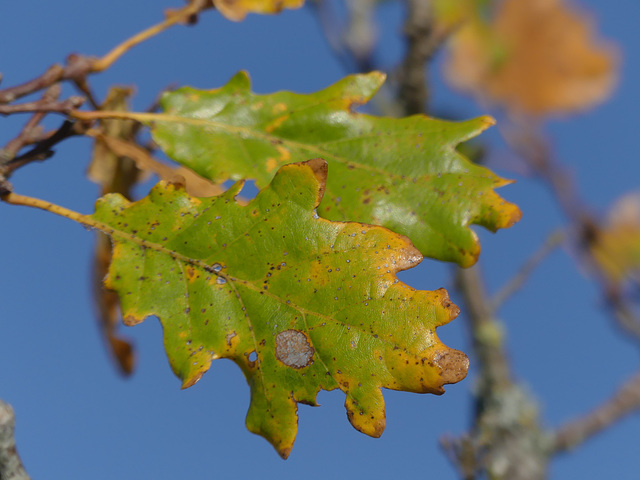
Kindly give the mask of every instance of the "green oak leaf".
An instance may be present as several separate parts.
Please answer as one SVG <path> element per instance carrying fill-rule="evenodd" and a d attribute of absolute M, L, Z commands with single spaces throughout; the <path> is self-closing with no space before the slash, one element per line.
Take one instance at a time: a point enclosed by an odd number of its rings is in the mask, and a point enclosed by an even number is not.
<path fill-rule="evenodd" d="M 368 101 L 384 82 L 384 74 L 377 72 L 364 75 L 352 75 L 319 92 L 303 95 L 284 91 L 266 95 L 256 95 L 250 91 L 250 81 L 246 73 L 240 72 L 223 88 L 207 91 L 185 87 L 164 95 L 161 102 L 164 113 L 147 117 L 154 139 L 171 158 L 217 183 L 230 179 L 254 178 L 259 188 L 267 185 L 281 165 L 322 156 L 332 166 L 324 200 L 317 211 L 323 218 L 339 221 L 360 221 L 384 226 L 407 236 L 425 256 L 469 266 L 476 262 L 480 249 L 478 238 L 468 225 L 479 224 L 493 231 L 511 226 L 520 218 L 520 209 L 497 195 L 493 189 L 510 183 L 481 166 L 472 163 L 455 150 L 458 144 L 477 135 L 495 122 L 488 116 L 462 122 L 450 122 L 418 115 L 400 119 L 371 116 L 354 112 L 355 107 Z"/>
<path fill-rule="evenodd" d="M 356 430 L 378 437 L 385 427 L 385 411 L 381 388 L 442 394 L 444 384 L 459 382 L 467 373 L 468 357 L 442 344 L 434 330 L 459 314 L 444 289 L 420 292 L 398 281 L 396 273 L 420 263 L 422 257 L 407 238 L 382 227 L 354 223 L 335 222 L 319 218 L 315 211 L 325 189 L 327 162 L 317 159 L 282 167 L 269 185 L 244 207 L 234 200 L 242 186 L 240 182 L 218 197 L 198 198 L 190 196 L 178 185 L 161 182 L 144 198 L 132 204 L 116 193 L 99 199 L 92 220 L 113 238 L 113 258 L 105 285 L 119 293 L 125 324 L 134 325 L 155 314 L 163 324 L 165 348 L 173 370 L 183 381 L 183 388 L 195 384 L 216 358 L 229 358 L 240 366 L 251 388 L 251 402 L 246 421 L 248 429 L 267 438 L 284 458 L 289 455 L 297 432 L 297 402 L 315 405 L 319 389 L 345 391 L 348 416 Z"/>

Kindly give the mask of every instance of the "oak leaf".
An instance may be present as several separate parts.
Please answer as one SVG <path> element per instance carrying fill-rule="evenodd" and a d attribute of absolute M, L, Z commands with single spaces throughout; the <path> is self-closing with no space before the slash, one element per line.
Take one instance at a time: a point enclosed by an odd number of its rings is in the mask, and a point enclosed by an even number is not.
<path fill-rule="evenodd" d="M 449 57 L 445 72 L 450 83 L 460 89 L 473 94 L 484 101 L 497 104 L 516 114 L 544 115 L 555 113 L 567 113 L 588 108 L 602 102 L 610 96 L 617 79 L 617 54 L 612 46 L 600 40 L 596 40 L 592 23 L 584 14 L 567 6 L 563 0 L 505 0 L 497 3 L 492 20 L 486 22 L 479 12 L 454 35 L 449 46 Z"/>
<path fill-rule="evenodd" d="M 382 388 L 440 394 L 444 392 L 443 385 L 459 381 L 467 374 L 467 356 L 442 344 L 434 331 L 458 315 L 445 290 L 418 291 L 397 280 L 396 273 L 416 265 L 423 258 L 407 238 L 384 228 L 357 223 L 332 222 L 318 217 L 315 211 L 325 189 L 328 165 L 322 159 L 283 166 L 269 185 L 244 207 L 233 200 L 243 186 L 240 182 L 218 197 L 192 198 L 177 185 L 161 181 L 146 197 L 132 204 L 116 193 L 99 200 L 92 222 L 113 238 L 113 259 L 105 284 L 119 294 L 126 323 L 132 326 L 155 314 L 163 324 L 165 348 L 172 368 L 186 388 L 196 383 L 216 358 L 229 358 L 240 366 L 251 388 L 251 402 L 246 422 L 248 429 L 267 438 L 284 458 L 289 455 L 297 432 L 297 403 L 315 404 L 318 391 L 339 389 L 346 393 L 345 407 L 352 425 L 363 433 L 379 437 L 386 424 Z"/>
<path fill-rule="evenodd" d="M 418 115 L 401 119 L 380 117 L 357 113 L 353 109 L 369 100 L 384 82 L 385 76 L 379 72 L 350 76 L 321 91 L 306 95 L 283 91 L 267 95 L 251 93 L 248 75 L 241 71 L 220 89 L 206 91 L 185 87 L 164 95 L 161 102 L 165 113 L 152 115 L 139 114 L 135 118 L 150 125 L 155 141 L 170 157 L 216 183 L 231 179 L 254 178 L 259 188 L 267 185 L 279 167 L 316 156 L 324 157 L 332 167 L 325 195 L 317 212 L 324 218 L 340 221 L 360 221 L 384 226 L 409 237 L 423 255 L 468 266 L 474 264 L 480 252 L 478 238 L 468 226 L 478 224 L 493 231 L 511 226 L 521 215 L 518 207 L 505 201 L 493 189 L 510 183 L 483 167 L 472 163 L 455 150 L 458 144 L 475 136 L 494 123 L 489 116 L 462 122 L 449 122 Z"/>

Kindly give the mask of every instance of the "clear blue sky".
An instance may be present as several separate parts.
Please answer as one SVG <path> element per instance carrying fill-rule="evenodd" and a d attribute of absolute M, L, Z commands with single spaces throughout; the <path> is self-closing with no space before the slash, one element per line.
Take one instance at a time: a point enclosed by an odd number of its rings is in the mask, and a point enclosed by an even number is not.
<path fill-rule="evenodd" d="M 468 378 L 441 397 L 386 391 L 387 429 L 379 440 L 355 432 L 346 419 L 342 392 L 321 392 L 319 409 L 300 405 L 299 435 L 289 460 L 283 461 L 265 440 L 248 432 L 243 425 L 250 393 L 239 369 L 229 361 L 217 361 L 197 385 L 183 392 L 164 355 L 159 321 L 152 319 L 125 332 L 136 342 L 140 360 L 134 377 L 122 380 L 110 363 L 96 328 L 91 300 L 90 263 L 94 235 L 77 225 L 46 213 L 0 204 L 0 397 L 12 404 L 17 412 L 17 440 L 22 457 L 32 478 L 67 479 L 282 478 L 458 478 L 437 445 L 441 435 L 462 433 L 468 425 L 475 371 L 473 364 Z M 536 271 L 526 289 L 510 300 L 499 314 L 505 323 L 515 375 L 529 386 L 539 400 L 545 425 L 555 426 L 596 406 L 638 369 L 637 349 L 612 329 L 595 284 L 577 268 L 570 252 L 557 251 Z M 249 71 L 257 93 L 286 89 L 308 93 L 333 83 L 346 73 L 330 52 L 310 10 L 304 9 L 272 17 L 250 16 L 244 23 L 232 23 L 209 11 L 195 28 L 177 27 L 135 49 L 104 74 L 91 78 L 99 96 L 112 84 L 138 85 L 134 108 L 143 110 L 167 84 L 218 88 L 240 69 Z M 585 114 L 550 124 L 549 130 L 558 154 L 574 174 L 578 186 L 596 212 L 603 212 L 620 194 L 640 188 L 636 117 L 640 107 L 640 38 L 637 32 L 640 4 L 637 0 L 581 2 L 595 15 L 604 35 L 617 41 L 623 52 L 621 81 L 611 101 Z M 71 52 L 100 55 L 128 36 L 161 19 L 162 9 L 181 5 L 167 0 L 114 0 L 107 2 L 25 0 L 0 4 L 0 69 L 5 87 L 30 79 Z M 499 192 L 522 207 L 524 218 L 515 228 L 494 235 L 478 230 L 483 244 L 482 262 L 490 288 L 496 290 L 563 220 L 546 189 L 530 179 L 499 171 L 519 181 Z M 90 141 L 74 138 L 61 144 L 52 160 L 22 169 L 12 179 L 17 192 L 49 200 L 80 212 L 91 213 L 98 188 L 84 177 L 90 156 Z M 636 415 L 553 464 L 550 478 L 639 478 L 638 440 L 640 416 Z M 389 4 L 381 10 L 382 66 L 391 69 L 402 54 L 401 25 L 403 11 Z M 418 289 L 449 287 L 448 269 L 430 260 L 401 278 Z M 447 90 L 433 70 L 435 105 L 468 117 L 484 113 L 468 99 Z M 437 331 L 448 346 L 470 351 L 461 319 Z M 26 117 L 1 119 L 0 145 L 13 137 Z M 54 129 L 62 119 L 50 118 L 47 125 Z"/>

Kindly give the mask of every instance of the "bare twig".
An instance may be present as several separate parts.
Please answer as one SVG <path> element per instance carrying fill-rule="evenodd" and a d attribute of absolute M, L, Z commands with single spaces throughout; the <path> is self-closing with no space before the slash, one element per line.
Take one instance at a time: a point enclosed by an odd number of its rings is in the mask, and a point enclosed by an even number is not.
<path fill-rule="evenodd" d="M 0 165 L 7 163 L 13 159 L 18 153 L 24 147 L 42 140 L 44 135 L 42 129 L 39 124 L 45 116 L 45 112 L 38 112 L 32 115 L 18 135 L 6 144 L 0 155 Z M 60 84 L 55 84 L 47 89 L 43 95 L 43 99 L 52 102 L 57 100 L 61 92 Z"/>
<path fill-rule="evenodd" d="M 10 103 L 22 97 L 49 87 L 63 80 L 71 80 L 81 78 L 92 72 L 92 66 L 96 59 L 93 57 L 87 57 L 75 54 L 71 54 L 67 58 L 65 67 L 57 64 L 52 66 L 42 75 L 34 79 L 19 85 L 0 90 L 0 104 L 5 104 Z"/>
<path fill-rule="evenodd" d="M 68 56 L 65 67 L 57 64 L 52 66 L 44 73 L 38 77 L 19 85 L 0 90 L 0 105 L 11 103 L 22 97 L 46 88 L 61 81 L 72 80 L 82 89 L 84 78 L 90 74 L 101 72 L 108 68 L 125 53 L 135 46 L 176 24 L 189 22 L 198 13 L 211 6 L 208 0 L 196 0 L 183 8 L 174 12 L 162 22 L 156 25 L 136 34 L 123 42 L 101 58 L 73 54 Z"/>
<path fill-rule="evenodd" d="M 472 337 L 472 343 L 479 367 L 479 376 L 475 394 L 476 398 L 473 425 L 470 432 L 457 439 L 445 439 L 443 445 L 465 479 L 484 478 L 511 480 L 532 480 L 544 478 L 548 462 L 548 437 L 540 428 L 536 406 L 530 395 L 511 378 L 509 363 L 504 346 L 502 326 L 496 319 L 489 303 L 483 282 L 476 267 L 457 271 L 457 286 L 462 295 Z"/>
<path fill-rule="evenodd" d="M 640 319 L 633 311 L 628 302 L 619 292 L 612 290 L 611 286 L 601 274 L 598 265 L 593 256 L 591 247 L 599 242 L 600 228 L 599 223 L 586 208 L 570 176 L 553 156 L 547 143 L 532 125 L 515 125 L 514 128 L 503 131 L 504 136 L 514 150 L 520 154 L 523 159 L 530 167 L 550 188 L 569 221 L 577 233 L 575 244 L 583 259 L 596 273 L 596 277 L 608 306 L 618 327 L 636 342 L 640 342 Z"/>
<path fill-rule="evenodd" d="M 52 147 L 63 140 L 72 136 L 78 135 L 83 133 L 84 127 L 81 123 L 66 120 L 59 129 L 54 132 L 39 142 L 30 150 L 21 155 L 16 157 L 3 167 L 0 172 L 7 178 L 16 170 L 29 163 L 36 161 L 41 161 L 50 157 L 53 153 Z"/>
<path fill-rule="evenodd" d="M 640 411 L 640 372 L 627 382 L 607 401 L 592 412 L 582 418 L 573 421 L 559 428 L 554 437 L 553 449 L 555 453 L 561 453 L 572 449 L 583 443 L 600 432 L 614 424 L 630 414 Z"/>
<path fill-rule="evenodd" d="M 329 46 L 340 63 L 342 63 L 344 69 L 348 72 L 352 71 L 354 67 L 349 53 L 343 42 L 344 38 L 343 32 L 344 28 L 344 22 L 339 17 L 333 9 L 330 1 L 326 0 L 309 0 L 308 6 L 314 9 L 321 28 Z"/>
<path fill-rule="evenodd" d="M 135 46 L 164 31 L 174 25 L 184 23 L 204 9 L 211 6 L 205 1 L 195 1 L 179 10 L 175 11 L 162 22 L 140 32 L 121 43 L 104 56 L 94 62 L 91 69 L 91 73 L 95 73 L 100 72 L 108 68 L 124 54 Z"/>
<path fill-rule="evenodd" d="M 73 96 L 65 100 L 59 101 L 52 101 L 46 98 L 37 101 L 11 105 L 0 105 L 0 115 L 8 115 L 18 113 L 36 112 L 47 113 L 60 113 L 67 114 L 81 106 L 84 102 L 84 97 Z"/>
<path fill-rule="evenodd" d="M 462 295 L 472 335 L 473 346 L 478 359 L 483 379 L 489 389 L 503 388 L 511 383 L 508 360 L 503 347 L 502 328 L 495 320 L 494 315 L 484 284 L 477 267 L 466 269 L 457 269 L 456 286 Z"/>
<path fill-rule="evenodd" d="M 0 399 L 0 479 L 5 480 L 29 480 L 30 478 L 26 472 L 16 449 L 14 433 L 15 431 L 15 416 L 12 407 Z"/>
<path fill-rule="evenodd" d="M 377 0 L 353 0 L 345 3 L 349 13 L 349 23 L 342 36 L 342 41 L 349 52 L 355 63 L 357 71 L 368 72 L 375 69 L 374 50 L 377 34 L 377 30 L 374 19 L 374 13 L 377 6 Z"/>
<path fill-rule="evenodd" d="M 536 480 L 544 478 L 548 461 L 547 437 L 540 429 L 536 406 L 530 395 L 511 378 L 509 361 L 505 350 L 502 324 L 497 320 L 478 267 L 457 270 L 456 285 L 463 298 L 463 311 L 468 321 L 478 372 L 473 423 L 469 432 L 459 438 L 443 439 L 442 446 L 465 480 L 485 477 L 506 480 Z M 409 45 L 400 79 L 400 98 L 405 114 L 426 112 L 428 97 L 425 72 L 425 64 L 443 39 L 432 31 L 429 3 L 411 0 L 409 14 L 405 28 Z"/>
<path fill-rule="evenodd" d="M 570 175 L 554 157 L 548 143 L 539 132 L 535 125 L 526 123 L 500 128 L 503 136 L 510 146 L 528 165 L 535 174 L 548 185 L 567 217 L 576 225 L 591 220 L 591 216 L 587 211 L 582 200 Z"/>
<path fill-rule="evenodd" d="M 491 301 L 492 309 L 497 310 L 503 305 L 505 301 L 522 287 L 536 267 L 556 248 L 565 240 L 566 236 L 563 231 L 557 230 L 548 236 L 543 244 L 526 262 L 519 270 L 513 278 L 496 293 Z"/>
<path fill-rule="evenodd" d="M 17 99 L 34 92 L 47 88 L 56 83 L 64 77 L 65 73 L 65 69 L 61 66 L 57 64 L 52 66 L 44 73 L 40 76 L 34 79 L 19 85 L 0 90 L 0 104 L 9 103 Z"/>
<path fill-rule="evenodd" d="M 632 337 L 637 341 L 640 342 L 640 319 L 626 299 L 620 295 L 610 295 L 607 299 L 607 304 L 615 317 L 618 326 L 626 333 Z"/>
<path fill-rule="evenodd" d="M 400 83 L 399 100 L 402 104 L 407 114 L 425 113 L 429 98 L 428 84 L 426 74 L 426 65 L 433 56 L 444 40 L 445 34 L 434 27 L 432 15 L 432 3 L 422 0 L 407 0 L 407 17 L 404 27 L 404 31 L 407 41 L 407 50 L 399 71 Z"/>

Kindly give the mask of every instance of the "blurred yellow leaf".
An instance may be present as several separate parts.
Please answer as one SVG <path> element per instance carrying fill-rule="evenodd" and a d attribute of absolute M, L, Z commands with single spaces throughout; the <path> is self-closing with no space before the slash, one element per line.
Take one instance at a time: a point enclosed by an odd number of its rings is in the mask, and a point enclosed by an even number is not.
<path fill-rule="evenodd" d="M 433 17 L 438 28 L 448 30 L 473 17 L 478 8 L 478 0 L 432 0 L 432 7 Z"/>
<path fill-rule="evenodd" d="M 215 7 L 219 10 L 221 14 L 231 20 L 240 21 L 244 19 L 248 13 L 272 14 L 277 13 L 286 8 L 293 9 L 301 7 L 305 0 L 213 0 Z"/>
<path fill-rule="evenodd" d="M 616 82 L 617 72 L 617 57 L 615 49 L 610 45 L 595 39 L 591 21 L 582 13 L 570 8 L 561 0 L 505 0 L 498 3 L 491 20 L 485 23 L 479 12 L 451 38 L 446 75 L 451 84 L 458 88 L 469 92 L 485 101 L 503 106 L 512 113 L 543 115 L 554 113 L 567 113 L 588 108 L 605 100 L 610 94 Z"/>
<path fill-rule="evenodd" d="M 626 279 L 634 279 L 636 283 L 640 281 L 640 193 L 625 195 L 614 205 L 608 217 L 606 225 L 599 232 L 591 247 L 591 253 L 602 273 L 613 286 L 618 286 Z"/>

